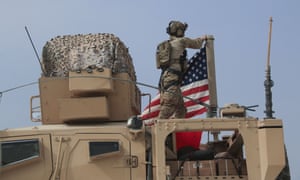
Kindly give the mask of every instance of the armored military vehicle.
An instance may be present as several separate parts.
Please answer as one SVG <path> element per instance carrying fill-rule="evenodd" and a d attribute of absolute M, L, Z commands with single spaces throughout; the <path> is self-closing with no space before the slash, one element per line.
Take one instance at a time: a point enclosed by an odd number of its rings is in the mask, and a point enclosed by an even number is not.
<path fill-rule="evenodd" d="M 97 34 L 59 36 L 48 41 L 44 47 L 42 55 L 42 74 L 39 80 L 39 90 L 40 94 L 31 98 L 31 120 L 42 124 L 32 127 L 0 130 L 0 160 L 1 164 L 0 173 L 0 180 L 17 180 L 22 179 L 47 180 L 75 180 L 90 179 L 115 180 L 119 179 L 128 180 L 157 180 L 174 179 L 178 180 L 211 179 L 271 180 L 289 176 L 281 173 L 287 163 L 286 159 L 283 132 L 283 124 L 281 120 L 270 117 L 261 119 L 247 116 L 247 107 L 236 104 L 230 104 L 222 108 L 217 109 L 216 85 L 215 85 L 213 36 L 209 36 L 207 43 L 207 58 L 210 92 L 210 102 L 207 108 L 209 115 L 205 118 L 183 119 L 153 119 L 152 124 L 147 126 L 141 119 L 141 97 L 143 93 L 139 90 L 135 72 L 131 57 L 124 43 L 117 37 L 112 34 L 101 33 Z M 176 149 L 176 132 L 194 132 L 196 131 L 213 135 L 213 138 L 208 138 L 207 142 L 201 142 L 197 150 L 187 146 L 180 149 Z"/>

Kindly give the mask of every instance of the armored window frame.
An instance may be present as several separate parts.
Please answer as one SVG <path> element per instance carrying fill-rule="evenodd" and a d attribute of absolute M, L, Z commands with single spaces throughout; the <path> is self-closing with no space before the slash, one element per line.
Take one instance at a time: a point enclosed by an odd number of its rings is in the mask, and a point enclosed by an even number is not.
<path fill-rule="evenodd" d="M 0 167 L 6 167 L 29 162 L 40 159 L 41 157 L 41 148 L 39 139 L 24 139 L 22 140 L 16 140 L 6 141 L 0 142 Z"/>
<path fill-rule="evenodd" d="M 117 140 L 116 141 L 112 140 L 113 141 L 89 141 L 88 144 L 89 147 L 88 148 L 90 161 L 107 157 L 113 156 L 121 153 L 122 152 L 121 147 L 121 142 Z"/>

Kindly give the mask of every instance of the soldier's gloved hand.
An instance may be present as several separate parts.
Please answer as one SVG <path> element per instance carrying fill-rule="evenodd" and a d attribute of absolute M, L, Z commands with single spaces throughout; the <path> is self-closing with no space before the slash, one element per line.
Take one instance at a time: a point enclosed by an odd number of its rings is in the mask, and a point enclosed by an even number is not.
<path fill-rule="evenodd" d="M 207 35 L 203 35 L 202 37 L 201 35 L 201 39 L 207 41 L 208 40 L 208 36 Z"/>

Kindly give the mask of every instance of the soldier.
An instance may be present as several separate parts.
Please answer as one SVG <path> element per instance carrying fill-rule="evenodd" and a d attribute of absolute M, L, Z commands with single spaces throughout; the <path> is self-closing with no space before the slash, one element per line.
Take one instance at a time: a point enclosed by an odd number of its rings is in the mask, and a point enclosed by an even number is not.
<path fill-rule="evenodd" d="M 184 118 L 186 113 L 186 109 L 184 105 L 183 97 L 181 91 L 180 86 L 182 79 L 183 73 L 185 72 L 187 63 L 186 58 L 186 52 L 185 48 L 199 49 L 207 36 L 200 37 L 195 39 L 184 37 L 188 24 L 177 21 L 171 21 L 167 29 L 167 33 L 171 36 L 169 41 L 171 45 L 170 47 L 171 51 L 170 56 L 170 61 L 168 66 L 162 68 L 162 71 L 159 84 L 160 88 L 160 93 L 161 97 L 160 102 L 161 107 L 159 115 L 159 118 L 164 119 L 170 118 L 173 114 L 175 118 Z"/>

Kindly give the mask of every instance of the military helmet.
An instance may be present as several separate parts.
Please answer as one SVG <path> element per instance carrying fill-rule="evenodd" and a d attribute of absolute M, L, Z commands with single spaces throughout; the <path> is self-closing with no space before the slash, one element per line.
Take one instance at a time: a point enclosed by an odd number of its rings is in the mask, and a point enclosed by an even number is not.
<path fill-rule="evenodd" d="M 183 23 L 179 21 L 170 21 L 169 26 L 167 28 L 167 33 L 170 35 L 178 37 L 183 37 L 186 29 L 187 29 L 188 25 L 185 23 Z"/>

